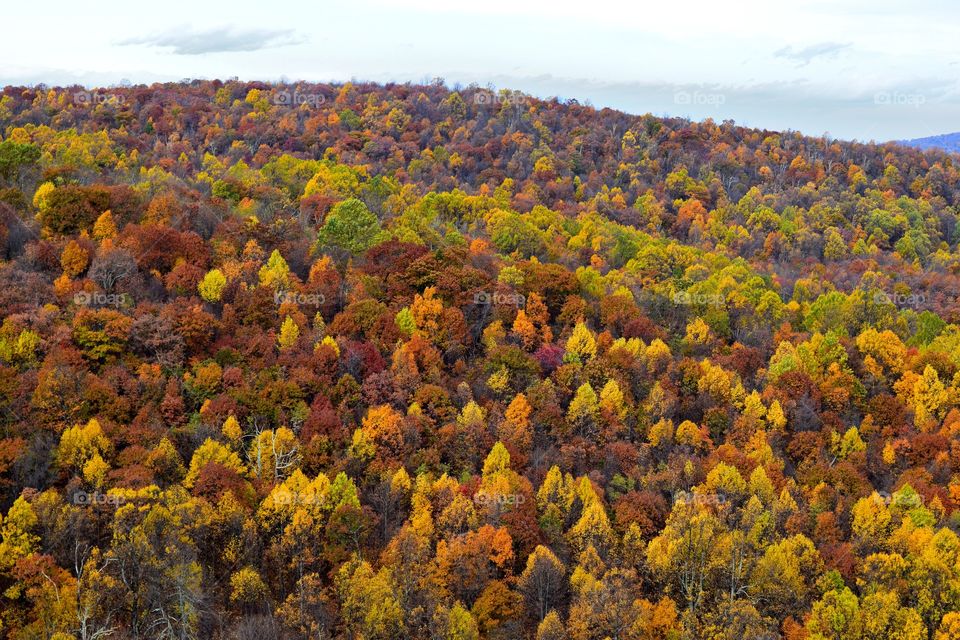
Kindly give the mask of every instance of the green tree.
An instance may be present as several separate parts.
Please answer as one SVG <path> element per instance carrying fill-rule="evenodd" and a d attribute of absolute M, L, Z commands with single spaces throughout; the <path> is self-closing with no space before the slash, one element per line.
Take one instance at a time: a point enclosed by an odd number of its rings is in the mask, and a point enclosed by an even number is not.
<path fill-rule="evenodd" d="M 360 254 L 370 247 L 385 239 L 387 235 L 381 228 L 377 218 L 360 199 L 350 198 L 339 203 L 333 207 L 318 235 L 317 246 L 321 249 L 339 249 L 353 255 Z"/>

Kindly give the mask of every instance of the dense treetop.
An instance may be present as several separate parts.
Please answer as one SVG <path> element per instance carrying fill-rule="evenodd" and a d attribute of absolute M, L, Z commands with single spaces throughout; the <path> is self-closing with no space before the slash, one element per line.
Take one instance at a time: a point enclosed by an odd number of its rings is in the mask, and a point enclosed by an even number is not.
<path fill-rule="evenodd" d="M 11 638 L 402 638 L 570 640 L 724 638 L 960 640 L 960 179 L 955 154 L 637 115 L 470 86 L 195 82 L 102 89 L 6 87 L 0 97 L 0 632 Z"/>

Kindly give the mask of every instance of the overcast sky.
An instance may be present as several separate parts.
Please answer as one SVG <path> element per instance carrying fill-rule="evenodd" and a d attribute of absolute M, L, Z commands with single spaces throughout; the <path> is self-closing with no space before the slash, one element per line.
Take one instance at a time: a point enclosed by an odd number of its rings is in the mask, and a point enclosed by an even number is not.
<path fill-rule="evenodd" d="M 0 41 L 0 84 L 80 84 L 100 87 L 128 79 L 133 83 L 238 76 L 243 79 L 422 81 L 441 76 L 450 84 L 491 84 L 547 97 L 555 95 L 632 112 L 734 120 L 745 125 L 864 140 L 915 138 L 960 130 L 960 3 L 950 0 L 745 0 L 724 3 L 705 0 L 644 1 L 584 0 L 339 0 L 276 0 L 269 2 L 178 0 L 150 3 L 110 0 L 92 3 L 56 0 L 42 4 L 13 0 L 2 9 L 8 27 Z"/>

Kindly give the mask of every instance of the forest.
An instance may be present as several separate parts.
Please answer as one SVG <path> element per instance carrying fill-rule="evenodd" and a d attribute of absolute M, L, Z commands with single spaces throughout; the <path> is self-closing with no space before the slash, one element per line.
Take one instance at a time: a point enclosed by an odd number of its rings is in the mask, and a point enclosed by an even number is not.
<path fill-rule="evenodd" d="M 0 634 L 11 640 L 125 639 L 338 640 L 960 640 L 960 156 L 939 151 L 642 115 L 470 85 L 260 83 L 234 79 L 100 88 L 5 87 L 0 97 Z"/>

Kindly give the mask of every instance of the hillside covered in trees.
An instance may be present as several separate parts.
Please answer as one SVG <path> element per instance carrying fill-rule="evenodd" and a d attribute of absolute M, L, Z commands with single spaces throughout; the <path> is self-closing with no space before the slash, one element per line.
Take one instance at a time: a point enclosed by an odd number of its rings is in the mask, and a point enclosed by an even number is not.
<path fill-rule="evenodd" d="M 0 101 L 0 634 L 11 639 L 121 638 L 533 640 L 828 639 L 960 640 L 960 177 L 956 156 L 891 144 L 875 145 L 625 113 L 472 87 L 352 84 L 187 83 L 102 89 L 6 87 Z"/>

